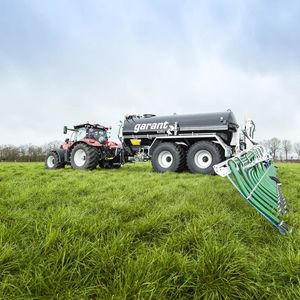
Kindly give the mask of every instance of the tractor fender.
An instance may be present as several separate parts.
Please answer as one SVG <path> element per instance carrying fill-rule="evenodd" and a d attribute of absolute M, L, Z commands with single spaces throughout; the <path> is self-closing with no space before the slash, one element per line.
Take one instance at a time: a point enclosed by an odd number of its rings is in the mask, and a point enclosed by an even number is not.
<path fill-rule="evenodd" d="M 110 148 L 121 148 L 122 146 L 122 145 L 117 143 L 113 141 L 106 141 L 105 140 L 104 145 Z"/>
<path fill-rule="evenodd" d="M 84 143 L 91 146 L 95 147 L 99 147 L 103 146 L 102 144 L 97 141 L 93 139 L 83 139 L 79 140 L 80 141 L 74 143 L 72 146 L 73 148 L 76 144 L 80 143 Z"/>
<path fill-rule="evenodd" d="M 65 153 L 66 151 L 62 149 L 58 148 L 54 148 L 56 149 L 52 149 L 48 152 L 53 152 L 57 153 L 59 160 L 60 163 L 65 163 Z"/>
<path fill-rule="evenodd" d="M 93 147 L 98 148 L 102 147 L 103 145 L 98 142 L 94 140 L 87 139 L 83 139 L 73 143 L 71 147 L 70 147 L 68 151 L 70 152 L 68 153 L 71 153 L 73 148 L 77 145 L 80 144 L 85 144 Z"/>

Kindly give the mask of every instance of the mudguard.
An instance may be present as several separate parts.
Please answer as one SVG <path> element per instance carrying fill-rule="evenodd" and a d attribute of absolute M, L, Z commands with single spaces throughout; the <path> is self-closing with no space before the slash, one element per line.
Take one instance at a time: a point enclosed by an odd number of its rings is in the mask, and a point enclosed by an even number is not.
<path fill-rule="evenodd" d="M 48 152 L 53 152 L 57 153 L 59 160 L 60 163 L 66 163 L 66 159 L 65 155 L 66 151 L 62 149 L 58 148 L 56 148 L 51 150 Z"/>

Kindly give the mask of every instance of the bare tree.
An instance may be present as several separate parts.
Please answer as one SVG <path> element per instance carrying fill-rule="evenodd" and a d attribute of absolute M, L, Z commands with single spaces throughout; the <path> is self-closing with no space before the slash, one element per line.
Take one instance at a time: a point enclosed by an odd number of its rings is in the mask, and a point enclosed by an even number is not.
<path fill-rule="evenodd" d="M 291 152 L 292 148 L 292 144 L 288 139 L 287 141 L 286 139 L 282 141 L 282 148 L 284 152 L 285 156 L 285 159 L 287 162 L 288 158 L 288 154 Z"/>
<path fill-rule="evenodd" d="M 259 142 L 261 143 L 260 144 L 267 148 L 269 148 L 269 140 L 263 140 Z"/>
<path fill-rule="evenodd" d="M 297 155 L 298 159 L 300 159 L 300 143 L 295 143 L 294 145 L 294 149 Z"/>
<path fill-rule="evenodd" d="M 63 142 L 58 140 L 53 140 L 55 141 L 52 141 L 48 143 L 43 145 L 42 148 L 43 152 L 46 153 L 50 150 L 55 148 L 59 148 L 61 144 L 62 146 Z"/>
<path fill-rule="evenodd" d="M 19 150 L 16 146 L 12 145 L 5 145 L 1 146 L 1 161 L 17 161 L 19 156 Z"/>
<path fill-rule="evenodd" d="M 267 141 L 266 144 L 270 151 L 271 151 L 273 159 L 274 161 L 277 157 L 277 154 L 280 150 L 281 149 L 280 145 L 281 147 L 281 142 L 278 138 L 274 137 L 273 138 Z"/>

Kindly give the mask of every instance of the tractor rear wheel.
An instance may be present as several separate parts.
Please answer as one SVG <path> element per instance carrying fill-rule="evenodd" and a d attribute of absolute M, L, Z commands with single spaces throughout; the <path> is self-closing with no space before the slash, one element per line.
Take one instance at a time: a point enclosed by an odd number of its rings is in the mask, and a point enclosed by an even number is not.
<path fill-rule="evenodd" d="M 58 155 L 55 151 L 52 151 L 48 153 L 45 159 L 45 168 L 48 169 L 57 169 L 62 168 L 66 165 L 65 164 L 60 162 L 59 160 L 59 156 Z"/>
<path fill-rule="evenodd" d="M 71 155 L 71 164 L 72 168 L 76 169 L 85 170 L 92 170 L 96 168 L 98 164 L 99 158 L 99 154 L 97 148 L 88 145 L 83 143 L 80 143 L 75 146 L 72 150 Z"/>
<path fill-rule="evenodd" d="M 219 146 L 209 141 L 199 141 L 191 146 L 187 154 L 187 164 L 188 168 L 192 173 L 213 174 L 215 173 L 213 167 L 216 164 L 220 163 L 222 160 L 222 152 Z"/>
<path fill-rule="evenodd" d="M 161 172 L 174 171 L 172 172 L 180 171 L 184 169 L 185 161 L 185 152 L 182 147 L 174 143 L 166 142 L 165 142 L 158 145 L 153 152 L 152 159 L 151 158 L 153 169 L 157 172 Z"/>

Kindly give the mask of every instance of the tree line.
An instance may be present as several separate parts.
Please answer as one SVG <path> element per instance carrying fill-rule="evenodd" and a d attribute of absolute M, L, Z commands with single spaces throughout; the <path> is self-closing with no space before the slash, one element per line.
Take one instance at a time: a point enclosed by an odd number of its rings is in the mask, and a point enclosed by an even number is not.
<path fill-rule="evenodd" d="M 300 143 L 298 142 L 294 143 L 294 144 L 290 141 L 286 139 L 281 140 L 276 137 L 274 137 L 269 140 L 265 140 L 261 143 L 267 148 L 268 148 L 272 155 L 273 160 L 278 160 L 282 161 L 283 160 L 287 161 L 290 160 L 300 160 Z"/>
<path fill-rule="evenodd" d="M 0 161 L 14 162 L 39 162 L 43 161 L 46 154 L 50 149 L 61 146 L 61 141 L 53 141 L 49 143 L 42 146 L 38 146 L 30 144 L 26 145 L 17 146 L 11 145 L 0 145 Z M 275 137 L 268 140 L 264 140 L 262 143 L 271 153 L 274 160 L 300 160 L 300 143 L 298 142 L 293 144 L 291 141 L 285 139 L 281 140 Z"/>
<path fill-rule="evenodd" d="M 0 145 L 0 161 L 5 162 L 39 162 L 44 161 L 45 156 L 48 151 L 53 148 L 58 147 L 61 145 L 61 141 L 53 141 L 49 143 L 41 146 L 38 146 L 30 144 L 17 146 L 13 145 Z"/>

